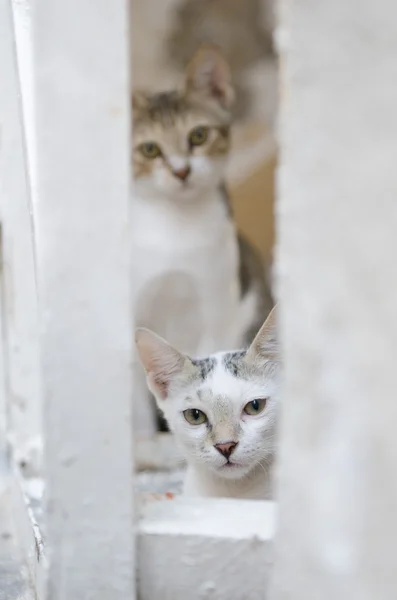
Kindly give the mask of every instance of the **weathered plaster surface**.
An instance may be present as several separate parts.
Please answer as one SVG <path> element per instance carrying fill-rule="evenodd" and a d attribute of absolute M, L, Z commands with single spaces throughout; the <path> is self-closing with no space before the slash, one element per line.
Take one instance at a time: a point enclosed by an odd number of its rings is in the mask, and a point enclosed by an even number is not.
<path fill-rule="evenodd" d="M 101 600 L 124 600 L 134 597 L 133 490 L 131 398 L 132 331 L 130 282 L 130 106 L 128 72 L 128 1 L 44 0 L 35 7 L 33 29 L 37 147 L 37 189 L 39 201 L 34 207 L 41 324 L 41 349 L 44 398 L 45 462 L 47 508 L 45 519 L 49 563 L 48 596 L 51 600 L 79 598 Z"/>
<path fill-rule="evenodd" d="M 25 562 L 25 558 L 22 554 L 21 550 L 22 546 L 17 534 L 14 519 L 14 514 L 12 504 L 12 495 L 9 488 L 5 489 L 0 489 L 0 600 L 34 600 L 34 594 L 29 582 L 28 570 Z"/>
<path fill-rule="evenodd" d="M 244 501 L 225 499 L 181 499 L 153 502 L 144 506 L 139 526 L 138 547 L 138 580 L 140 600 L 185 600 L 189 598 L 220 600 L 264 600 L 272 559 L 272 541 L 275 529 L 275 507 L 272 502 Z"/>
<path fill-rule="evenodd" d="M 278 291 L 281 302 L 280 324 L 286 375 L 283 411 L 280 481 L 280 516 L 273 599 L 278 600 L 395 599 L 397 586 L 395 544 L 397 533 L 397 446 L 394 435 L 396 422 L 397 286 L 395 282 L 397 247 L 397 118 L 397 68 L 396 3 L 390 0 L 373 3 L 359 0 L 324 2 L 283 0 L 281 8 L 280 44 L 282 52 L 281 121 L 278 220 Z"/>
<path fill-rule="evenodd" d="M 7 411 L 8 423 L 7 431 L 11 440 L 18 447 L 19 457 L 30 473 L 37 472 L 41 456 L 39 451 L 41 431 L 40 377 L 38 333 L 37 291 L 36 286 L 31 214 L 31 199 L 30 178 L 26 156 L 26 139 L 23 119 L 18 58 L 15 44 L 11 4 L 8 0 L 0 0 L 0 208 L 1 230 L 1 281 L 3 320 L 1 333 L 3 381 L 8 403 Z M 27 49 L 25 44 L 22 54 L 26 57 Z"/>

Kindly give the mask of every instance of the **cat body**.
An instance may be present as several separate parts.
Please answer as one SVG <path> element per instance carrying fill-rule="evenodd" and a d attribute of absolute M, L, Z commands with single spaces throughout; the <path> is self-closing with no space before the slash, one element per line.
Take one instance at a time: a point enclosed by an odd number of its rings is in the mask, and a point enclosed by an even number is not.
<path fill-rule="evenodd" d="M 250 321 L 253 307 L 247 306 L 248 317 L 243 319 L 240 287 L 237 274 L 239 263 L 238 246 L 233 222 L 225 216 L 225 209 L 217 191 L 210 190 L 207 197 L 201 197 L 199 202 L 177 207 L 173 201 L 153 199 L 149 202 L 136 195 L 133 213 L 133 249 L 134 285 L 139 291 L 135 307 L 137 324 L 151 327 L 189 354 L 206 355 L 223 347 L 230 347 L 243 336 Z"/>
<path fill-rule="evenodd" d="M 271 308 L 271 302 L 263 302 L 265 286 L 263 269 L 259 266 L 259 278 L 249 276 L 252 265 L 261 263 L 252 250 L 253 260 L 242 262 L 240 250 L 244 244 L 238 237 L 223 184 L 224 172 L 229 149 L 230 119 L 229 105 L 232 94 L 227 66 L 216 50 L 210 47 L 197 54 L 188 70 L 185 90 L 152 94 L 135 93 L 133 103 L 134 127 L 134 147 L 133 154 L 135 185 L 132 209 L 132 273 L 135 323 L 153 329 L 183 351 L 192 355 L 207 355 L 226 347 L 235 347 L 243 343 L 255 323 L 264 318 L 263 311 Z M 143 373 L 136 362 L 134 375 L 135 387 L 134 404 L 139 433 L 149 435 L 153 433 L 152 407 L 148 401 L 143 405 L 141 399 L 147 392 Z M 242 285 L 243 270 L 246 284 Z"/>
<path fill-rule="evenodd" d="M 275 315 L 273 311 L 247 350 L 217 353 L 201 359 L 192 359 L 177 350 L 151 331 L 141 328 L 135 334 L 139 355 L 147 374 L 147 382 L 167 420 L 188 465 L 184 489 L 184 495 L 208 497 L 224 497 L 258 499 L 270 499 L 272 495 L 272 468 L 276 450 L 275 437 L 281 379 L 281 370 L 275 328 Z"/>

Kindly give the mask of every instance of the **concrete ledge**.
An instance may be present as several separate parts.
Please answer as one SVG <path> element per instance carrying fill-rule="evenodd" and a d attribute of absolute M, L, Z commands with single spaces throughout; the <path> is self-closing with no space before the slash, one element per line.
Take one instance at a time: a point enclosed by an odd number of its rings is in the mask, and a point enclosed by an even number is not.
<path fill-rule="evenodd" d="M 173 500 L 148 503 L 141 507 L 141 517 L 138 527 L 138 575 L 140 600 L 202 600 L 208 598 L 212 600 L 263 600 L 272 561 L 272 542 L 275 530 L 275 506 L 274 502 L 220 499 L 196 499 L 181 498 Z"/>

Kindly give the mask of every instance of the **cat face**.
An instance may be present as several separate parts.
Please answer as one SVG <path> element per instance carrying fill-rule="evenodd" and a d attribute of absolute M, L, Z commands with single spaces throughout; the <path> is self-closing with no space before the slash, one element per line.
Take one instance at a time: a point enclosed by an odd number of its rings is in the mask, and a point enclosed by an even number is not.
<path fill-rule="evenodd" d="M 254 468 L 271 462 L 274 455 L 275 445 L 275 431 L 280 380 L 280 369 L 274 323 L 274 310 L 247 351 L 219 353 L 202 360 L 193 360 L 181 354 L 156 335 L 146 330 L 137 330 L 137 347 L 148 377 L 148 384 L 155 397 L 188 461 L 204 466 L 222 478 L 239 479 L 249 474 Z"/>
<path fill-rule="evenodd" d="M 136 188 L 139 194 L 145 197 L 166 197 L 178 199 L 194 198 L 222 182 L 229 146 L 230 106 L 232 98 L 232 90 L 230 86 L 230 74 L 227 65 L 217 49 L 211 46 L 204 46 L 197 52 L 187 69 L 184 90 L 154 94 L 136 93 L 133 97 L 133 162 Z"/>

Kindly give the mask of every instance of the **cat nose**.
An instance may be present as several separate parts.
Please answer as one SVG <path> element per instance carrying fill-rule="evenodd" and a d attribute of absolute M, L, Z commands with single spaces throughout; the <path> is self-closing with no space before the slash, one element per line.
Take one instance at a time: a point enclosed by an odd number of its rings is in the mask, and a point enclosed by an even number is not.
<path fill-rule="evenodd" d="M 237 442 L 229 441 L 231 442 L 221 443 L 215 444 L 215 448 L 227 459 L 228 459 L 236 447 L 238 443 Z"/>
<path fill-rule="evenodd" d="M 179 169 L 173 170 L 173 174 L 177 177 L 183 181 L 185 181 L 189 175 L 191 171 L 190 165 Z"/>

